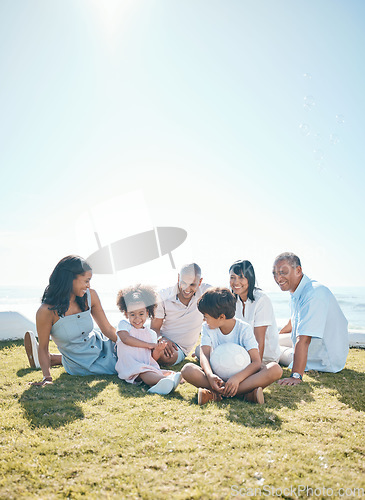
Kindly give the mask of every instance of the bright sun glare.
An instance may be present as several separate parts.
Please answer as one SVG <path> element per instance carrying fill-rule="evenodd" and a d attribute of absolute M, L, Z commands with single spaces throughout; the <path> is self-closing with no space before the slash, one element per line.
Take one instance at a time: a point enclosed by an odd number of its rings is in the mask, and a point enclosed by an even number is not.
<path fill-rule="evenodd" d="M 126 18 L 133 5 L 133 0 L 92 0 L 91 3 L 99 21 L 105 32 L 107 38 L 111 39 L 115 35 L 117 30 Z"/>

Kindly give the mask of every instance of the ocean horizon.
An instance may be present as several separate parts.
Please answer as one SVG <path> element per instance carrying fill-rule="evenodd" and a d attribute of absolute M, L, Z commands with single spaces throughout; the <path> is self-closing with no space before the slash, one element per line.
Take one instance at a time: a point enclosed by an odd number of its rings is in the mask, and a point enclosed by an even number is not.
<path fill-rule="evenodd" d="M 9 311 L 18 312 L 34 323 L 36 311 L 40 305 L 44 288 L 28 286 L 0 286 L 0 312 Z M 334 294 L 344 314 L 348 321 L 349 330 L 365 331 L 365 287 L 332 287 L 331 290 Z M 290 316 L 289 308 L 290 294 L 279 291 L 265 291 L 270 298 L 273 304 L 275 314 L 278 325 L 281 326 L 285 324 Z M 115 305 L 117 291 L 112 292 L 98 289 L 97 291 L 106 314 L 110 322 L 116 326 L 121 318 L 121 314 Z"/>

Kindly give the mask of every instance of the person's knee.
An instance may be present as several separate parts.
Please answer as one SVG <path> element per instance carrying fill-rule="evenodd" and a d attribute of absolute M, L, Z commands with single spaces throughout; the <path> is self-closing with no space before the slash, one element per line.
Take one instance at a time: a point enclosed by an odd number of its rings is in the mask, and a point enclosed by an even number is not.
<path fill-rule="evenodd" d="M 277 378 L 281 378 L 282 374 L 283 374 L 283 370 L 281 366 L 277 363 L 275 363 L 275 369 L 277 377 Z"/>
<path fill-rule="evenodd" d="M 274 362 L 267 364 L 267 368 L 270 372 L 271 377 L 273 380 L 277 380 L 280 378 L 281 378 L 283 371 L 281 367 L 278 363 Z"/>
<path fill-rule="evenodd" d="M 188 363 L 186 364 L 185 364 L 181 371 L 182 377 L 186 380 L 190 377 L 196 367 L 196 365 L 192 363 Z"/>
<path fill-rule="evenodd" d="M 292 348 L 293 346 L 293 345 L 290 332 L 285 334 L 280 334 L 279 337 L 279 346 L 282 347 Z"/>
<path fill-rule="evenodd" d="M 284 347 L 280 346 L 281 353 L 279 361 L 279 363 L 283 366 L 287 367 L 293 360 L 293 348 Z"/>

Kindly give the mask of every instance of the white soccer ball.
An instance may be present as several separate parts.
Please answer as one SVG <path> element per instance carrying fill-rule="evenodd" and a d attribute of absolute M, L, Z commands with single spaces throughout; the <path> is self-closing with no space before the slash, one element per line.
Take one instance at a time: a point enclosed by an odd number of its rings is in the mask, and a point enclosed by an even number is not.
<path fill-rule="evenodd" d="M 222 380 L 227 381 L 232 376 L 241 371 L 249 365 L 251 361 L 250 355 L 241 345 L 230 342 L 228 343 L 220 344 L 214 349 L 210 357 L 210 361 L 211 367 L 214 373 L 219 376 Z"/>

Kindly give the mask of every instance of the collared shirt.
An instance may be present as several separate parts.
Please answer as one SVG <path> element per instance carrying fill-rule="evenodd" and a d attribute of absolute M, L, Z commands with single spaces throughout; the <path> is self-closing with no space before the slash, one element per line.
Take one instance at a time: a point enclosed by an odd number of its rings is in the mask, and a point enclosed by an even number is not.
<path fill-rule="evenodd" d="M 326 372 L 338 372 L 344 368 L 349 348 L 348 331 L 347 327 L 348 323 L 334 296 L 330 290 L 316 281 L 310 279 L 304 274 L 294 293 L 291 294 L 291 308 L 292 340 L 294 346 L 298 336 L 303 335 L 312 337 L 308 350 L 307 364 L 305 370 L 314 370 Z"/>
<path fill-rule="evenodd" d="M 155 313 L 155 318 L 164 319 L 160 332 L 164 336 L 178 345 L 187 356 L 198 341 L 202 326 L 203 320 L 203 315 L 199 311 L 197 307 L 197 301 L 210 286 L 210 285 L 202 283 L 190 300 L 187 306 L 178 299 L 178 285 L 159 291 L 158 304 Z"/>

